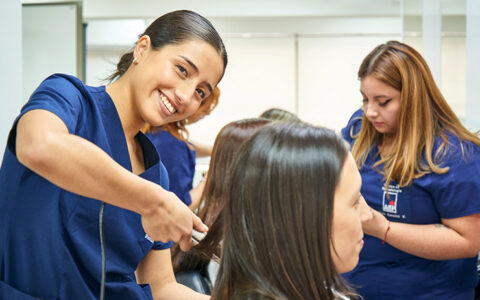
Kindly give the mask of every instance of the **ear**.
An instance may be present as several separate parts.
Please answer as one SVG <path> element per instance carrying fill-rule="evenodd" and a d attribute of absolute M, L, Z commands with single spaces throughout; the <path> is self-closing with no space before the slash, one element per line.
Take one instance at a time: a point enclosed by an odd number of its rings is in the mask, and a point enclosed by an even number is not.
<path fill-rule="evenodd" d="M 149 36 L 147 35 L 143 35 L 138 40 L 133 53 L 135 61 L 138 62 L 146 53 L 150 48 L 151 44 L 151 41 Z"/>

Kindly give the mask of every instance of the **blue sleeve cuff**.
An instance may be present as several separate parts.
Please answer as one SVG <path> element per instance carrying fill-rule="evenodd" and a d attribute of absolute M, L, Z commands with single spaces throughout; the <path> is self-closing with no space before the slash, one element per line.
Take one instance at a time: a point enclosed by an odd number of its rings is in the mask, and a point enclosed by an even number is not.
<path fill-rule="evenodd" d="M 171 248 L 173 246 L 173 242 L 171 241 L 170 241 L 166 243 L 158 242 L 154 242 L 152 249 L 157 250 L 162 250 Z"/>

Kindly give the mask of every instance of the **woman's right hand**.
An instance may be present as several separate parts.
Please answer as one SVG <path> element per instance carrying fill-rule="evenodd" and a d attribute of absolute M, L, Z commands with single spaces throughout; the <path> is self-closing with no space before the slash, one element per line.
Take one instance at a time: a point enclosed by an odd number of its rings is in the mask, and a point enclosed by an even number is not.
<path fill-rule="evenodd" d="M 189 250 L 192 244 L 192 229 L 202 232 L 208 231 L 208 227 L 202 223 L 201 219 L 196 216 L 174 193 L 166 191 L 162 189 L 159 194 L 161 194 L 161 199 L 155 207 L 142 214 L 142 225 L 146 233 L 154 240 L 164 242 L 172 241 L 179 244 L 180 248 L 184 251 Z"/>

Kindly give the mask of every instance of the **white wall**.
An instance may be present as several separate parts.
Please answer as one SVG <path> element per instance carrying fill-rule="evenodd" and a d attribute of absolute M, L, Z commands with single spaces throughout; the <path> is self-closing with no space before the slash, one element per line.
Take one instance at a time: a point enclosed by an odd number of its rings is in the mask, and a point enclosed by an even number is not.
<path fill-rule="evenodd" d="M 334 129 L 339 130 L 345 126 L 352 113 L 362 105 L 362 98 L 359 92 L 359 82 L 357 78 L 357 71 L 364 57 L 377 45 L 391 39 L 399 39 L 398 35 L 389 36 L 371 36 L 327 37 L 305 38 L 300 39 L 299 48 L 299 110 L 298 115 L 304 120 Z"/>
<path fill-rule="evenodd" d="M 251 117 L 256 117 L 265 110 L 272 107 L 279 107 L 298 113 L 299 117 L 314 124 L 321 124 L 338 130 L 344 125 L 350 115 L 359 104 L 358 87 L 356 72 L 362 58 L 376 45 L 389 39 L 401 37 L 401 17 L 270 17 L 266 18 L 252 17 L 211 17 L 211 21 L 223 37 L 229 56 L 229 64 L 225 75 L 219 86 L 222 92 L 219 105 L 210 116 L 189 127 L 192 139 L 212 144 L 219 129 L 230 121 Z M 115 28 L 126 28 L 117 20 L 89 20 L 87 30 L 87 83 L 95 85 L 102 84 L 101 80 L 111 74 L 121 53 L 134 45 L 138 35 L 145 27 L 140 19 L 128 21 L 137 30 L 120 30 L 123 36 L 115 39 Z"/>
<path fill-rule="evenodd" d="M 193 139 L 211 143 L 219 129 L 229 121 L 241 118 L 258 116 L 263 110 L 273 106 L 284 108 L 297 113 L 303 120 L 327 126 L 337 130 L 343 127 L 350 114 L 360 106 L 359 85 L 356 75 L 361 60 L 376 45 L 391 39 L 404 40 L 422 52 L 422 38 L 408 32 L 404 37 L 403 30 L 421 32 L 421 17 L 413 16 L 405 25 L 401 15 L 400 1 L 369 0 L 365 1 L 319 1 L 300 0 L 294 3 L 285 1 L 255 1 L 256 5 L 238 1 L 210 0 L 207 7 L 205 1 L 143 1 L 137 5 L 128 5 L 127 1 L 115 1 L 113 6 L 110 0 L 97 1 L 84 0 L 84 14 L 88 23 L 87 34 L 87 84 L 103 84 L 100 80 L 112 73 L 120 54 L 133 46 L 138 36 L 154 17 L 168 11 L 183 8 L 199 11 L 210 19 L 224 39 L 230 59 L 226 74 L 220 85 L 222 92 L 219 106 L 210 116 L 189 128 Z M 466 119 L 466 78 L 465 37 L 452 35 L 442 36 L 442 50 L 440 86 L 447 100 L 462 120 Z M 461 1 L 442 1 L 442 30 L 464 32 L 464 20 L 451 14 L 465 14 L 465 3 Z M 404 9 L 411 13 L 422 13 L 422 7 L 416 1 L 404 0 Z"/>
<path fill-rule="evenodd" d="M 8 134 L 15 117 L 18 113 L 23 102 L 21 98 L 22 92 L 22 27 L 21 0 L 9 0 L 7 1 L 0 1 L 0 37 L 3 37 L 0 41 L 0 48 L 2 51 L 0 57 L 0 114 L 0 161 L 3 160 L 4 151 Z"/>
<path fill-rule="evenodd" d="M 398 15 L 401 1 L 397 0 L 297 0 L 239 0 L 174 0 L 143 0 L 139 1 L 123 0 L 83 0 L 85 18 L 138 18 L 146 17 L 155 18 L 167 12 L 180 9 L 190 9 L 209 17 L 223 16 L 228 17 L 239 16 L 243 17 L 250 16 L 334 16 L 344 15 L 355 16 L 361 15 L 378 16 L 387 16 Z"/>
<path fill-rule="evenodd" d="M 77 67 L 77 57 L 81 55 L 81 51 L 78 51 L 77 36 L 77 9 L 79 9 L 76 4 L 63 4 L 51 3 L 53 4 L 33 5 L 25 5 L 22 9 L 23 28 L 22 32 L 23 36 L 23 94 L 22 99 L 26 102 L 32 93 L 45 78 L 54 73 L 63 73 L 75 76 L 79 76 L 80 73 Z"/>

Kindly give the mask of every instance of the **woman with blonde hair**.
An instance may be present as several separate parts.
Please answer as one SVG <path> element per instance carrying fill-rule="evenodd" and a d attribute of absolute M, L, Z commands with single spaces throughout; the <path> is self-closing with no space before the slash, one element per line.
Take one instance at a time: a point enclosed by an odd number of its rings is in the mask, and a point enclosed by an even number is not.
<path fill-rule="evenodd" d="M 425 61 L 415 49 L 401 42 L 391 41 L 376 47 L 363 61 L 358 72 L 363 103 L 363 108 L 355 113 L 342 133 L 352 146 L 352 152 L 362 175 L 362 194 L 374 212 L 374 218 L 364 224 L 365 244 L 358 267 L 344 277 L 357 288 L 358 292 L 366 299 L 473 299 L 475 286 L 477 282 L 477 257 L 480 247 L 480 140 L 477 134 L 469 132 L 461 123 L 440 92 Z"/>

